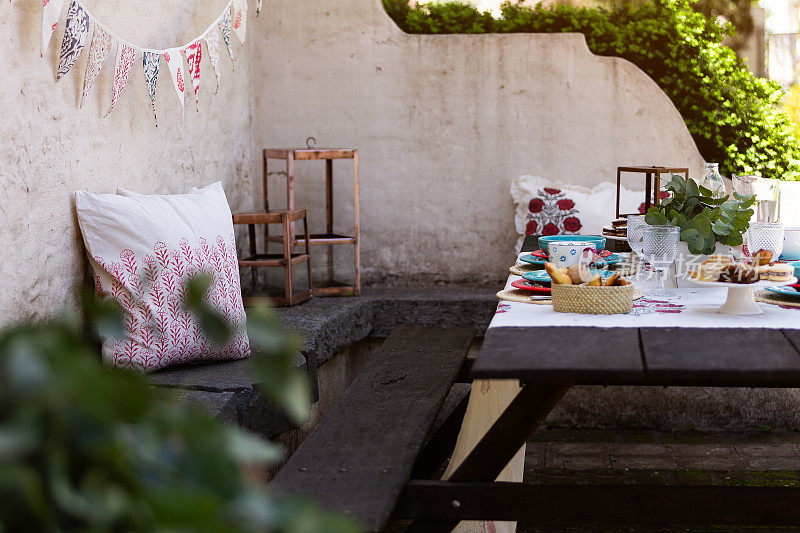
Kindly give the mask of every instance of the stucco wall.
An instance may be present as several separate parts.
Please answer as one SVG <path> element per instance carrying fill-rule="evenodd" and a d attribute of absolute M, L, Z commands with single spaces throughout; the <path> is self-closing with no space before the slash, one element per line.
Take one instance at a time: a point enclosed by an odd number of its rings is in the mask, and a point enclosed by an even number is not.
<path fill-rule="evenodd" d="M 505 279 L 515 238 L 509 181 L 521 174 L 535 174 L 585 186 L 615 179 L 615 167 L 621 164 L 660 164 L 689 166 L 695 176 L 701 172 L 702 160 L 682 120 L 669 99 L 646 74 L 625 60 L 592 56 L 581 34 L 441 35 L 410 35 L 402 33 L 385 13 L 379 0 L 343 0 L 336 2 L 265 0 L 265 13 L 250 25 L 253 52 L 264 50 L 252 63 L 253 103 L 253 155 L 265 147 L 301 145 L 310 134 L 323 146 L 356 146 L 361 152 L 361 187 L 362 262 L 367 280 L 380 280 L 392 275 L 450 280 Z M 297 203 L 311 208 L 313 228 L 323 228 L 324 193 L 321 163 L 297 163 Z M 348 168 L 343 162 L 336 172 L 337 204 L 344 207 L 338 230 L 346 230 L 351 221 Z M 283 206 L 282 188 L 275 188 L 272 201 Z M 256 157 L 254 171 L 260 175 L 261 161 Z"/>
<path fill-rule="evenodd" d="M 201 113 L 196 113 L 188 95 L 183 123 L 174 92 L 163 74 L 158 87 L 159 128 L 154 126 L 142 72 L 137 63 L 117 107 L 108 118 L 101 118 L 110 101 L 113 58 L 109 59 L 84 109 L 76 109 L 86 53 L 65 79 L 55 84 L 54 71 L 64 24 L 60 25 L 43 60 L 39 56 L 40 0 L 0 2 L 0 116 L 0 324 L 59 312 L 85 277 L 83 249 L 70 196 L 75 189 L 112 193 L 119 186 L 145 192 L 176 192 L 222 179 L 233 210 L 252 208 L 260 195 L 261 149 L 266 146 L 299 145 L 311 134 L 323 145 L 356 146 L 361 151 L 362 261 L 367 281 L 393 276 L 448 280 L 503 279 L 515 239 L 508 184 L 518 174 L 533 173 L 584 186 L 611 179 L 617 164 L 681 164 L 698 173 L 701 159 L 676 110 L 655 84 L 629 62 L 590 55 L 581 35 L 414 36 L 403 34 L 386 15 L 379 0 L 308 1 L 265 0 L 262 17 L 249 17 L 247 48 L 235 44 L 238 63 L 235 74 L 223 52 L 221 91 L 213 96 L 213 76 L 205 58 L 201 70 Z M 85 4 L 122 38 L 157 47 L 183 44 L 203 30 L 221 12 L 225 0 L 182 2 L 85 0 Z M 298 204 L 311 207 L 312 225 L 320 229 L 324 193 L 321 163 L 298 163 Z M 349 231 L 352 218 L 349 166 L 336 163 L 337 231 Z M 346 268 L 350 250 L 340 251 L 336 262 Z M 275 206 L 282 197 L 278 186 L 273 190 Z"/>
<path fill-rule="evenodd" d="M 235 44 L 239 62 L 234 74 L 227 56 L 222 58 L 222 85 L 215 97 L 213 77 L 209 64 L 203 61 L 200 92 L 201 113 L 195 112 L 193 99 L 187 94 L 185 120 L 181 122 L 178 102 L 162 61 L 158 92 L 159 127 L 155 127 L 141 66 L 141 59 L 137 59 L 124 92 L 110 117 L 102 118 L 110 103 L 114 51 L 104 65 L 101 77 L 82 111 L 76 104 L 82 84 L 86 51 L 67 77 L 55 84 L 54 75 L 58 48 L 63 32 L 63 22 L 57 29 L 44 60 L 40 58 L 41 0 L 23 0 L 0 3 L 0 56 L 3 70 L 0 79 L 0 259 L 0 325 L 31 316 L 51 316 L 69 302 L 84 276 L 84 255 L 70 194 L 77 189 L 112 193 L 119 186 L 142 192 L 176 192 L 222 179 L 232 207 L 250 207 L 252 189 L 249 129 L 250 60 L 246 50 Z M 84 4 L 120 36 L 141 45 L 164 46 L 181 45 L 202 32 L 221 12 L 228 0 L 168 1 L 86 0 Z"/>

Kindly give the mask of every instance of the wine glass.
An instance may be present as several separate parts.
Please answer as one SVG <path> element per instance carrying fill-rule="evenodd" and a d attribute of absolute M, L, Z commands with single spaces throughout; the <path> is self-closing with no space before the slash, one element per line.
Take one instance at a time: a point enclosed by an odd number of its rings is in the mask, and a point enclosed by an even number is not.
<path fill-rule="evenodd" d="M 663 287 L 664 273 L 677 258 L 681 227 L 664 225 L 648 225 L 643 230 L 643 252 L 645 260 L 658 272 L 658 289 L 648 291 L 647 296 L 651 298 L 667 298 L 674 294 L 670 291 L 666 291 Z"/>
<path fill-rule="evenodd" d="M 647 226 L 644 215 L 628 215 L 627 220 L 627 241 L 632 251 L 636 253 L 638 263 L 637 264 L 637 278 L 643 266 L 642 256 L 643 254 L 643 229 Z"/>
<path fill-rule="evenodd" d="M 769 222 L 751 222 L 747 232 L 747 241 L 748 251 L 751 256 L 760 250 L 767 250 L 773 253 L 772 260 L 777 261 L 782 253 L 784 240 L 784 227 L 781 223 Z"/>

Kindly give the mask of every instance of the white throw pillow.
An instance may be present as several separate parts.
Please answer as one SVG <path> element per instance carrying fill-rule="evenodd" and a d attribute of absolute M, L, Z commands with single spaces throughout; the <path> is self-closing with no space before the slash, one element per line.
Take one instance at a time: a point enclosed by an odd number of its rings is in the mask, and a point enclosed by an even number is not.
<path fill-rule="evenodd" d="M 538 176 L 523 175 L 515 179 L 511 185 L 511 195 L 515 204 L 515 226 L 517 231 L 521 236 L 516 249 L 520 249 L 524 236 L 532 234 L 554 235 L 561 234 L 601 235 L 603 226 L 609 225 L 616 215 L 616 184 L 604 181 L 591 189 L 584 187 L 555 182 Z M 620 194 L 620 208 L 622 213 L 633 213 L 643 209 L 644 191 L 632 191 L 622 187 Z"/>
<path fill-rule="evenodd" d="M 103 359 L 109 365 L 151 371 L 174 364 L 209 360 L 240 359 L 250 355 L 249 342 L 247 338 L 231 212 L 221 185 L 218 181 L 208 187 L 185 194 L 169 195 L 142 195 L 126 191 L 127 196 L 76 191 L 76 209 L 88 256 L 94 271 L 96 288 L 101 297 L 114 299 L 122 309 L 126 337 L 120 340 L 103 339 Z M 210 305 L 236 326 L 235 334 L 225 346 L 217 346 L 201 332 L 198 317 L 183 307 L 184 284 L 191 275 L 209 273 L 214 279 L 207 296 Z"/>

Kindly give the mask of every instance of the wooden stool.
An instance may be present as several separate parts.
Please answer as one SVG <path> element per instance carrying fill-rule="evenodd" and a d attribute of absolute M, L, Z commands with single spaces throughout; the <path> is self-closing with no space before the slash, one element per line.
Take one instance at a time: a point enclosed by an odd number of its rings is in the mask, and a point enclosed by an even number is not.
<path fill-rule="evenodd" d="M 309 255 L 310 247 L 308 236 L 307 216 L 305 207 L 287 210 L 257 211 L 233 214 L 233 225 L 248 225 L 249 248 L 250 256 L 239 260 L 239 267 L 251 267 L 255 288 L 256 282 L 256 267 L 272 267 L 279 266 L 284 268 L 284 297 L 270 298 L 275 306 L 292 306 L 305 301 L 311 297 L 313 288 Z M 282 224 L 283 245 L 283 254 L 269 254 L 265 246 L 264 253 L 258 253 L 256 243 L 256 225 L 264 224 L 266 234 L 268 224 Z M 293 293 L 292 267 L 303 262 L 307 263 L 309 289 L 299 293 Z M 292 222 L 302 220 L 303 224 L 305 237 L 305 253 L 292 253 L 290 234 Z M 245 299 L 250 303 L 261 298 L 254 297 Z"/>
<path fill-rule="evenodd" d="M 268 188 L 268 159 L 281 159 L 286 161 L 287 193 L 287 209 L 294 209 L 295 196 L 294 171 L 294 162 L 302 160 L 325 160 L 326 214 L 326 224 L 325 233 L 316 233 L 309 236 L 305 229 L 306 240 L 312 245 L 328 245 L 328 280 L 325 286 L 316 286 L 313 290 L 314 296 L 328 296 L 359 295 L 361 282 L 360 269 L 359 175 L 359 158 L 358 149 L 313 148 L 307 139 L 308 148 L 263 149 L 263 200 L 265 209 L 269 211 Z M 354 199 L 354 230 L 353 235 L 335 234 L 333 228 L 333 159 L 353 159 Z M 333 281 L 333 256 L 330 246 L 340 244 L 354 244 L 355 280 L 354 285 L 350 286 Z M 265 242 L 285 242 L 285 236 L 271 236 L 265 232 Z M 299 242 L 291 227 L 289 237 L 293 248 Z"/>

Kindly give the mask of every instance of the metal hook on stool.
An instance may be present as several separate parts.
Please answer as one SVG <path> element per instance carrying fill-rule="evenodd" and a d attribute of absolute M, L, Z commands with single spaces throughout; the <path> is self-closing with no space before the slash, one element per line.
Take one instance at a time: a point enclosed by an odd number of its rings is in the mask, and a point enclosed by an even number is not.
<path fill-rule="evenodd" d="M 311 136 L 306 139 L 306 145 L 308 149 L 311 149 L 315 146 L 317 141 L 316 141 L 315 137 Z"/>

